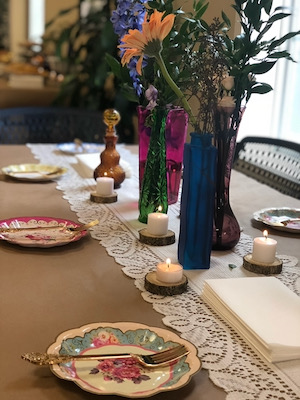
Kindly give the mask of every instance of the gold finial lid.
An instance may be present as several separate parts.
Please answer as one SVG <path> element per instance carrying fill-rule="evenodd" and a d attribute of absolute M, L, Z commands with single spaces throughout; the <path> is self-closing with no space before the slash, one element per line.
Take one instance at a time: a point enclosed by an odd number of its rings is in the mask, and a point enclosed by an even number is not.
<path fill-rule="evenodd" d="M 108 127 L 106 131 L 107 134 L 113 134 L 116 132 L 115 127 L 119 122 L 121 119 L 120 115 L 118 111 L 114 109 L 106 109 L 103 114 L 103 120 L 104 122 L 107 126 Z"/>

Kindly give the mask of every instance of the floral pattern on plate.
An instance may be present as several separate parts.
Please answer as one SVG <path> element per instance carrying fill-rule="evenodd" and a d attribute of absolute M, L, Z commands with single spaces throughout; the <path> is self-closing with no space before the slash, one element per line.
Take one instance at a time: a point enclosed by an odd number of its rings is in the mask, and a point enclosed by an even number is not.
<path fill-rule="evenodd" d="M 290 232 L 296 233 L 300 233 L 300 209 L 284 207 L 282 208 L 273 208 L 263 209 L 254 213 L 253 216 L 256 221 L 259 221 L 275 229 Z"/>
<path fill-rule="evenodd" d="M 102 374 L 104 381 L 113 381 L 117 383 L 124 383 L 125 380 L 131 380 L 135 384 L 139 384 L 143 381 L 151 380 L 151 377 L 145 373 L 146 369 L 132 359 L 126 359 L 122 360 L 118 359 L 112 359 L 110 360 L 103 360 L 98 363 L 97 366 L 91 369 L 90 374 Z"/>
<path fill-rule="evenodd" d="M 173 390 L 183 386 L 189 382 L 191 378 L 201 367 L 201 363 L 198 357 L 196 348 L 189 342 L 181 338 L 174 333 L 167 330 L 135 323 L 125 322 L 121 323 L 97 323 L 70 330 L 60 334 L 56 340 L 48 349 L 47 353 L 72 354 L 102 354 L 131 353 L 150 354 L 183 343 L 190 351 L 189 355 L 165 367 L 147 368 L 130 359 L 111 359 L 103 361 L 92 360 L 88 361 L 75 361 L 65 364 L 51 366 L 53 373 L 62 379 L 71 380 L 84 390 L 101 395 L 114 394 L 131 398 L 138 397 L 147 397 L 159 392 Z"/>
<path fill-rule="evenodd" d="M 87 230 L 80 232 L 73 232 L 66 229 L 66 227 L 75 227 L 80 225 L 78 223 L 64 219 L 45 217 L 20 217 L 16 218 L 13 218 L 0 221 L 0 239 L 8 242 L 26 247 L 51 247 L 64 245 L 78 240 L 87 235 Z"/>
<path fill-rule="evenodd" d="M 6 167 L 2 168 L 2 173 L 6 176 L 17 180 L 24 181 L 38 182 L 49 181 L 60 177 L 67 172 L 67 169 L 59 166 L 42 164 L 20 164 L 18 165 L 10 165 Z"/>

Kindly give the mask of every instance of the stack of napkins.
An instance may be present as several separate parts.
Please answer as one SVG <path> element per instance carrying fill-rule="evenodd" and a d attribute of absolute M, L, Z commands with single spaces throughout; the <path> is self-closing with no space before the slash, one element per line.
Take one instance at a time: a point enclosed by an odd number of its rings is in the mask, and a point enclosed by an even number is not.
<path fill-rule="evenodd" d="M 91 178 L 93 177 L 93 173 L 95 169 L 100 163 L 100 157 L 99 153 L 92 153 L 90 154 L 84 154 L 76 155 L 77 160 L 83 176 L 87 178 Z M 120 165 L 123 169 L 125 173 L 125 178 L 130 178 L 132 174 L 132 169 L 129 163 L 124 160 L 121 157 L 120 161 Z"/>
<path fill-rule="evenodd" d="M 275 362 L 291 360 L 300 358 L 300 298 L 275 277 L 246 277 L 248 278 L 224 279 L 210 279 L 205 281 L 202 298 L 221 316 L 243 336 L 246 341 L 256 348 L 268 361 Z"/>

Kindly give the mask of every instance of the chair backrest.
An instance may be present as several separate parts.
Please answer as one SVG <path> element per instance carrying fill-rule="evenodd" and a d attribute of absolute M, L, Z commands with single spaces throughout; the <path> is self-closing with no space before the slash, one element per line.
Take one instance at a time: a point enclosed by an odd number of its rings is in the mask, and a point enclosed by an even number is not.
<path fill-rule="evenodd" d="M 81 109 L 53 107 L 24 107 L 20 108 L 16 108 L 0 109 L 0 143 L 5 144 L 45 143 L 57 143 L 73 141 L 76 137 L 86 142 L 93 142 L 102 143 L 105 132 L 105 125 L 104 125 L 101 112 Z"/>
<path fill-rule="evenodd" d="M 257 180 L 270 186 L 283 193 L 291 196 L 300 200 L 300 144 L 294 143 L 289 141 L 264 137 L 246 137 L 237 144 L 233 168 Z"/>

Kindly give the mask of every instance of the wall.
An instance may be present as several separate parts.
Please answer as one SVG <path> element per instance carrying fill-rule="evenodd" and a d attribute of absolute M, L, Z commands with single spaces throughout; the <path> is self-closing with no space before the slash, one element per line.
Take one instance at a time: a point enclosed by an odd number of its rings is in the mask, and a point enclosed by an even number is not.
<path fill-rule="evenodd" d="M 211 22 L 214 17 L 221 17 L 221 13 L 223 10 L 229 18 L 231 22 L 232 26 L 231 32 L 231 36 L 236 36 L 240 31 L 240 26 L 237 15 L 235 11 L 231 6 L 233 0 L 208 0 L 209 5 L 207 10 L 204 16 L 205 21 Z M 192 10 L 192 5 L 194 0 L 174 0 L 174 4 L 177 8 L 181 7 L 185 11 Z"/>
<path fill-rule="evenodd" d="M 46 22 L 55 17 L 59 11 L 60 10 L 67 9 L 79 3 L 79 0 L 46 0 L 45 9 L 46 18 Z"/>
<path fill-rule="evenodd" d="M 13 54 L 16 61 L 17 61 L 17 55 L 20 49 L 19 44 L 25 41 L 27 37 L 27 0 L 10 0 L 9 5 L 9 30 L 10 50 Z"/>
<path fill-rule="evenodd" d="M 13 53 L 15 61 L 18 61 L 18 54 L 20 49 L 19 44 L 27 40 L 27 20 L 28 16 L 27 7 L 27 0 L 9 0 L 9 23 L 10 51 Z M 78 4 L 79 0 L 45 0 L 45 18 L 46 22 L 55 17 L 60 10 L 68 8 Z M 69 14 L 65 17 L 60 17 L 58 23 L 61 24 L 67 24 L 69 21 L 72 22 L 77 19 L 77 14 L 75 10 L 72 14 Z"/>

